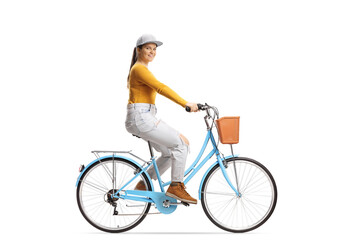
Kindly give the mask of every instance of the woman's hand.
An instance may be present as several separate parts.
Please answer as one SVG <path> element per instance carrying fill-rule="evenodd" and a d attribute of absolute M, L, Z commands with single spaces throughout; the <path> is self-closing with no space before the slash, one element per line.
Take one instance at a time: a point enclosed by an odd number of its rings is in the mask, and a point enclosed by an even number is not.
<path fill-rule="evenodd" d="M 198 107 L 196 103 L 192 103 L 188 102 L 187 104 L 186 102 L 186 106 L 190 108 L 191 109 L 190 112 L 198 112 L 198 110 L 199 112 Z"/>

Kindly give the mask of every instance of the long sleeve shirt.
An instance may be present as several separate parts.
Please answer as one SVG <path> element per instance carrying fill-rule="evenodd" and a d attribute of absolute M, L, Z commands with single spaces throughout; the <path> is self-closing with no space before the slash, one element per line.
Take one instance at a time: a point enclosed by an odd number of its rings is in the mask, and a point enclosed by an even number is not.
<path fill-rule="evenodd" d="M 187 102 L 182 98 L 174 91 L 166 85 L 158 81 L 154 76 L 148 69 L 147 67 L 141 64 L 134 64 L 130 72 L 129 83 L 129 99 L 128 104 L 137 103 L 144 103 L 155 104 L 155 100 L 157 93 L 158 93 L 164 96 L 185 108 Z"/>

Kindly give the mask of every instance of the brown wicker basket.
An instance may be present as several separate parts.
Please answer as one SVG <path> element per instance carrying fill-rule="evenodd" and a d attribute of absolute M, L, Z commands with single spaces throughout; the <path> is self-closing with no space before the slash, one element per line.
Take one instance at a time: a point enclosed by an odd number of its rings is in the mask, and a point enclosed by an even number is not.
<path fill-rule="evenodd" d="M 216 120 L 216 123 L 219 133 L 220 140 L 222 144 L 237 144 L 239 141 L 239 121 L 240 117 L 238 116 L 233 116 L 231 117 L 223 117 L 219 119 Z"/>

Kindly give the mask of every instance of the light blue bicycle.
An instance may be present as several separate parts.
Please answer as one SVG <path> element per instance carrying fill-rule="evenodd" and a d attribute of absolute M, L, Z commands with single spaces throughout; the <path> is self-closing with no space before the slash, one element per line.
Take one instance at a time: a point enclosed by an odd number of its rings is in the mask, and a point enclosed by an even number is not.
<path fill-rule="evenodd" d="M 77 180 L 77 203 L 82 214 L 89 223 L 100 230 L 113 233 L 128 231 L 138 225 L 148 214 L 154 214 L 158 213 L 169 214 L 175 211 L 178 205 L 189 205 L 165 195 L 164 187 L 168 186 L 170 182 L 162 182 L 151 147 L 149 142 L 151 161 L 146 161 L 135 155 L 130 151 L 92 151 L 98 158 L 86 166 L 82 165 L 80 169 L 80 174 Z M 226 157 L 220 152 L 212 130 L 216 127 L 215 120 L 219 118 L 217 109 L 206 104 L 204 105 L 199 104 L 199 109 L 206 111 L 205 121 L 207 128 L 207 132 L 204 143 L 196 159 L 185 172 L 184 184 L 186 185 L 211 157 L 215 155 L 216 159 L 206 172 L 201 181 L 198 195 L 205 213 L 210 220 L 217 226 L 227 231 L 239 233 L 249 231 L 259 227 L 269 219 L 275 208 L 277 200 L 277 189 L 274 179 L 269 171 L 260 163 L 252 159 L 241 157 L 233 154 Z M 152 181 L 146 171 L 153 164 L 157 175 L 160 192 L 156 192 Z M 147 191 L 141 191 L 133 190 L 140 179 L 144 181 Z M 200 161 L 210 141 L 213 149 Z M 151 206 L 155 206 L 158 212 L 154 213 L 149 212 Z M 107 154 L 101 157 L 100 154 Z M 138 161 L 143 162 L 142 166 Z"/>

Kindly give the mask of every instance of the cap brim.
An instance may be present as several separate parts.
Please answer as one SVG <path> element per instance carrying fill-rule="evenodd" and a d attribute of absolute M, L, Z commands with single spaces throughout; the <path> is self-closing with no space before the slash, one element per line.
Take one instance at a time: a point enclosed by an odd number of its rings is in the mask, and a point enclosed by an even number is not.
<path fill-rule="evenodd" d="M 160 41 L 147 41 L 143 43 L 142 44 L 137 46 L 137 47 L 148 43 L 153 43 L 157 45 L 157 47 L 161 46 L 163 43 Z"/>

